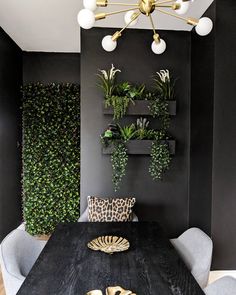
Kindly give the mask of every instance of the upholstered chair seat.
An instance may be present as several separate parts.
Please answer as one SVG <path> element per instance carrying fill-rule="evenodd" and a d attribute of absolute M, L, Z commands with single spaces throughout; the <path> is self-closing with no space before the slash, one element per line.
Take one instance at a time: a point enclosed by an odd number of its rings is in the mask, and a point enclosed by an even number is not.
<path fill-rule="evenodd" d="M 205 288 L 204 291 L 206 295 L 232 295 L 236 294 L 236 279 L 232 277 L 228 276 L 226 276 L 216 281 Z"/>
<path fill-rule="evenodd" d="M 202 288 L 206 288 L 208 281 L 210 272 L 212 257 L 213 245 L 212 241 L 204 232 L 197 228 L 191 228 L 185 232 L 180 236 L 176 239 L 172 239 L 171 241 L 173 245 L 179 254 L 182 258 L 196 280 L 201 287 Z"/>

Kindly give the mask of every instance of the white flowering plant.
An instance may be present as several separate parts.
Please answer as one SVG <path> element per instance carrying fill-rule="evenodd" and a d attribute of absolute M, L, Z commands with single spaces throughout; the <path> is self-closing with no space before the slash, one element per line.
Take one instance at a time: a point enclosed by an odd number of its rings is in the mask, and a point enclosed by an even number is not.
<path fill-rule="evenodd" d="M 100 79 L 100 81 L 99 85 L 102 89 L 104 91 L 105 97 L 106 98 L 108 98 L 112 96 L 116 86 L 115 80 L 116 80 L 117 73 L 121 72 L 121 70 L 120 69 L 116 69 L 114 65 L 112 64 L 111 68 L 108 70 L 99 70 L 99 72 L 101 73 L 97 74 Z"/>
<path fill-rule="evenodd" d="M 176 80 L 173 80 L 170 75 L 169 70 L 165 69 L 167 70 L 161 70 L 158 72 L 156 72 L 156 74 L 154 77 L 154 88 L 157 94 L 164 100 L 173 100 L 175 95 L 174 91 Z"/>

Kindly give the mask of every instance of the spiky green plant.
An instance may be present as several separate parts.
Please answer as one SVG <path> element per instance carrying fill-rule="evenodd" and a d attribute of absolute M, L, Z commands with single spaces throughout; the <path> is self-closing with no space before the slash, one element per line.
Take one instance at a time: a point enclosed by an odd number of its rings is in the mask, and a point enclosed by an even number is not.
<path fill-rule="evenodd" d="M 136 128 L 134 124 L 130 124 L 132 125 L 122 127 L 119 125 L 118 124 L 120 133 L 121 136 L 121 139 L 125 142 L 126 142 L 134 138 L 135 138 L 135 136 L 137 132 Z"/>

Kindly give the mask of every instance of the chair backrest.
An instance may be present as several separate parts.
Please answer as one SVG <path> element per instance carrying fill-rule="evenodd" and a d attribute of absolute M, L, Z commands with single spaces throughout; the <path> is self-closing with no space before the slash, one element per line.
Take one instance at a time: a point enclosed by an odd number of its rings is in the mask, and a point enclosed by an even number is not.
<path fill-rule="evenodd" d="M 204 232 L 197 228 L 191 228 L 183 233 L 180 237 L 174 240 L 171 240 L 173 244 L 197 281 L 202 288 L 206 286 L 208 281 L 211 264 L 212 258 L 213 245 L 212 241 Z"/>
<path fill-rule="evenodd" d="M 22 282 L 28 274 L 39 255 L 46 243 L 45 241 L 40 241 L 31 236 L 23 230 L 17 229 L 13 231 L 2 241 L 0 249 L 1 266 L 3 277 L 4 283 L 6 290 L 10 288 L 9 284 L 14 284 L 14 280 L 16 280 L 16 283 Z"/>
<path fill-rule="evenodd" d="M 232 295 L 236 294 L 236 279 L 229 276 L 226 276 L 214 282 L 204 289 L 205 294 L 208 295 Z"/>

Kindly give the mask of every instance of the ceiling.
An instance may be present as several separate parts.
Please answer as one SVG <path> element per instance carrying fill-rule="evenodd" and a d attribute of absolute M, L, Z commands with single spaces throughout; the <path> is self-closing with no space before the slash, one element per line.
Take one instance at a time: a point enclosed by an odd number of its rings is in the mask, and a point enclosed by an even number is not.
<path fill-rule="evenodd" d="M 29 51 L 58 52 L 80 52 L 80 40 L 79 27 L 76 20 L 77 14 L 82 7 L 82 0 L 0 0 L 0 25 L 21 48 L 22 50 Z M 156 14 L 154 20 L 155 24 L 159 29 L 178 30 L 192 30 L 190 26 L 179 20 L 172 17 Z M 191 5 L 188 16 L 200 18 L 214 0 L 195 0 Z M 124 24 L 122 15 L 116 15 L 95 23 L 99 27 L 122 27 Z M 135 28 L 150 29 L 150 23 L 146 17 L 142 16 Z M 121 9 L 119 7 L 113 7 L 105 10 L 113 11 Z M 118 2 L 129 2 L 134 3 L 138 1 L 134 0 L 124 0 Z"/>

